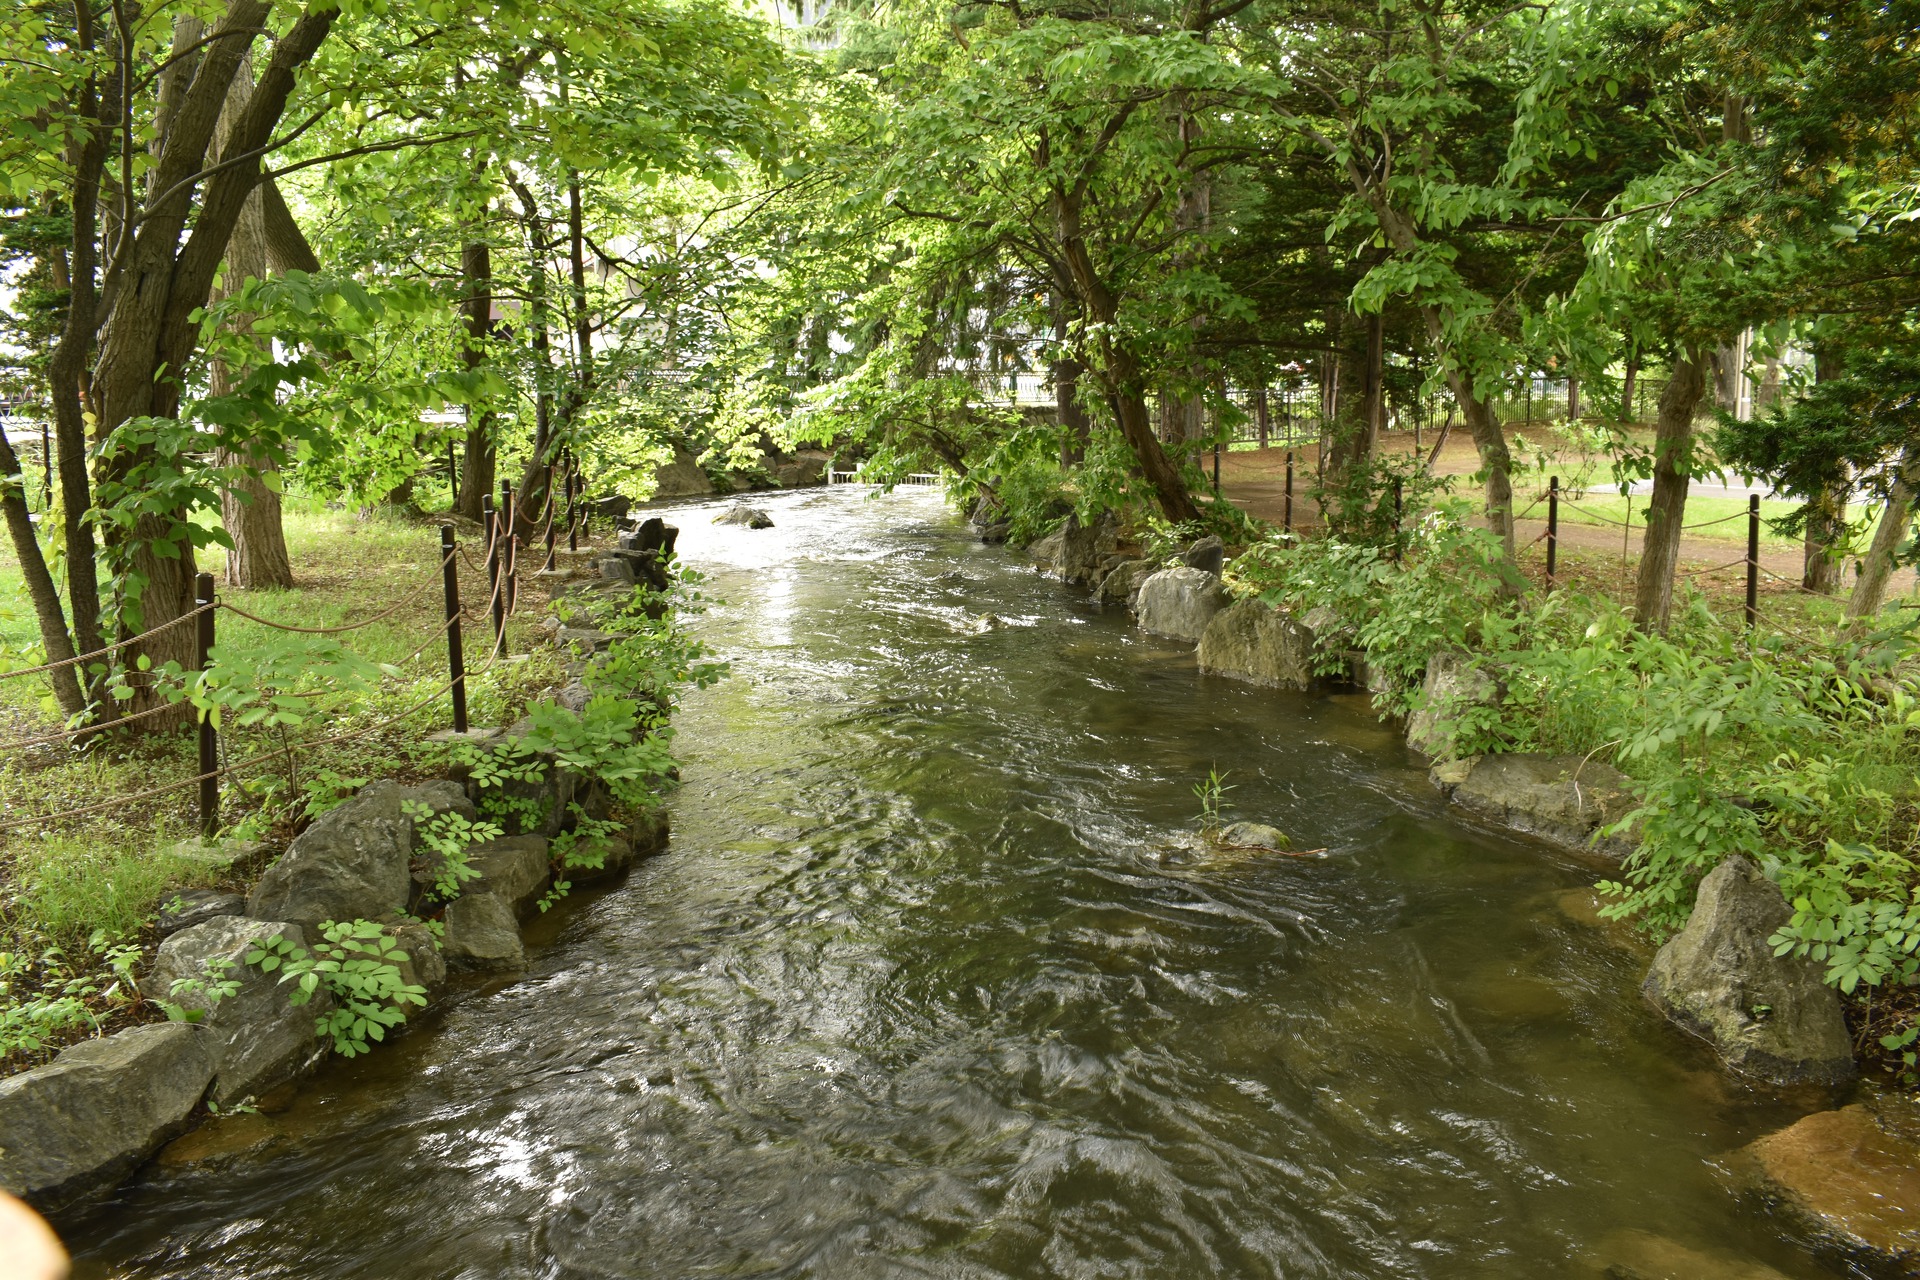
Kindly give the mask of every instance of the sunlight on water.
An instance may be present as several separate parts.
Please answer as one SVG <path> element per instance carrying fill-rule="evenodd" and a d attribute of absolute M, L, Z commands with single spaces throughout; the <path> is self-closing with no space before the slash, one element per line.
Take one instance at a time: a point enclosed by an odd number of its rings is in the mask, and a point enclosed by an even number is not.
<path fill-rule="evenodd" d="M 1818 1276 L 1828 1274 L 1722 1183 L 1717 1158 L 1796 1115 L 1786 1101 L 1742 1089 L 1639 1002 L 1645 950 L 1591 914 L 1591 869 L 1550 851 L 1461 827 L 1359 700 L 1287 694 L 1196 675 L 1191 651 L 1145 637 L 1025 568 L 1019 555 L 973 543 L 933 494 L 838 490 L 752 497 L 775 517 L 770 531 L 710 525 L 725 502 L 679 509 L 680 547 L 720 600 L 697 626 L 734 665 L 735 678 L 690 699 L 678 723 L 686 762 L 670 851 L 539 926 L 531 973 L 465 993 L 386 1051 L 323 1071 L 288 1111 L 199 1136 L 105 1206 L 64 1223 L 86 1277 L 1147 1277 Z M 1197 817 L 1191 785 L 1216 766 L 1229 774 L 1233 815 L 1274 823 L 1326 858 L 1169 858 Z"/>

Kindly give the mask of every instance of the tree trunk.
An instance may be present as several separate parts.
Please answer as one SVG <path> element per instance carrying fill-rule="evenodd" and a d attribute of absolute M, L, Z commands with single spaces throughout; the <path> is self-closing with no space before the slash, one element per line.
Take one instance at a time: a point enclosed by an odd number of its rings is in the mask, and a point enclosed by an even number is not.
<path fill-rule="evenodd" d="M 24 485 L 17 480 L 22 474 L 20 463 L 4 432 L 0 432 L 0 498 L 27 592 L 36 614 L 49 662 L 65 662 L 76 657 L 58 593 L 39 544 L 31 518 Z M 85 711 L 87 703 L 74 665 L 65 665 L 47 674 L 63 716 L 74 717 Z"/>
<path fill-rule="evenodd" d="M 1115 341 L 1119 301 L 1095 267 L 1081 231 L 1081 192 L 1055 187 L 1050 200 L 1054 217 L 1056 241 L 1069 272 L 1083 313 L 1098 328 L 1099 376 L 1111 401 L 1119 428 L 1138 459 L 1144 477 L 1153 489 L 1164 515 L 1172 524 L 1198 520 L 1200 511 L 1184 481 L 1156 438 L 1146 404 L 1143 376 L 1137 358 L 1124 343 Z"/>
<path fill-rule="evenodd" d="M 1637 350 L 1629 353 L 1626 358 L 1622 383 L 1622 399 L 1621 420 L 1626 423 L 1635 421 L 1634 404 L 1634 393 L 1640 366 L 1640 358 Z"/>
<path fill-rule="evenodd" d="M 479 369 L 486 361 L 485 341 L 493 332 L 490 246 L 481 239 L 462 245 L 461 261 L 463 290 L 461 305 L 465 320 L 466 337 L 461 354 L 463 367 L 470 372 Z M 483 410 L 476 419 L 469 405 L 460 488 L 455 507 L 456 514 L 478 522 L 483 516 L 483 500 L 494 491 L 496 458 L 494 436 L 495 414 Z"/>
<path fill-rule="evenodd" d="M 260 158 L 284 112 L 298 73 L 325 40 L 339 11 L 307 10 L 278 40 L 259 82 L 221 140 L 217 156 L 231 158 L 228 168 L 207 165 L 229 84 L 271 7 L 262 0 L 232 0 L 199 58 L 199 66 L 169 125 L 155 165 L 142 220 L 120 273 L 107 284 L 112 299 L 90 390 L 103 440 L 133 417 L 175 417 L 181 398 L 180 371 L 190 368 L 198 343 L 198 310 L 205 305 L 233 228 L 260 177 Z M 120 652 L 124 664 L 145 656 L 155 669 L 172 660 L 190 667 L 194 649 L 194 628 L 174 624 L 193 608 L 194 557 L 183 532 L 191 511 L 147 513 L 112 541 L 119 569 L 130 572 L 120 611 L 121 635 L 162 626 L 160 633 Z M 131 713 L 158 706 L 145 676 L 135 676 Z M 123 481 L 144 458 L 135 451 L 112 464 L 112 478 Z M 184 703 L 177 714 L 150 717 L 142 729 L 168 728 L 186 719 Z M 202 190 L 196 214 L 193 195 L 196 185 Z"/>
<path fill-rule="evenodd" d="M 1060 428 L 1060 463 L 1063 469 L 1076 466 L 1083 460 L 1090 437 L 1090 421 L 1079 400 L 1079 382 L 1085 367 L 1068 343 L 1068 316 L 1065 302 L 1056 291 L 1052 298 L 1053 328 L 1055 357 L 1052 365 L 1057 421 Z"/>
<path fill-rule="evenodd" d="M 1803 543 L 1803 588 L 1811 593 L 1832 594 L 1839 588 L 1841 563 L 1834 551 L 1846 528 L 1845 511 L 1846 485 L 1829 485 L 1806 504 Z"/>
<path fill-rule="evenodd" d="M 1271 427 L 1270 407 L 1268 389 L 1263 383 L 1253 391 L 1253 407 L 1258 440 L 1258 447 L 1263 450 L 1269 447 Z"/>
<path fill-rule="evenodd" d="M 1664 633 L 1669 621 L 1689 483 L 1694 413 L 1706 388 L 1706 353 L 1687 348 L 1673 362 L 1672 375 L 1660 399 L 1654 446 L 1653 488 L 1636 583 L 1634 610 L 1637 624 L 1643 631 Z"/>
<path fill-rule="evenodd" d="M 1859 574 L 1846 607 L 1846 615 L 1850 620 L 1868 617 L 1877 613 L 1882 605 L 1893 570 L 1895 555 L 1909 532 L 1916 489 L 1920 489 L 1920 449 L 1909 445 L 1901 454 L 1872 543 L 1860 563 Z"/>
<path fill-rule="evenodd" d="M 1567 397 L 1567 420 L 1570 425 L 1579 419 L 1581 408 L 1581 400 L 1578 379 L 1570 375 L 1568 380 Z"/>
<path fill-rule="evenodd" d="M 278 473 L 277 465 L 259 448 L 220 450 L 216 458 L 221 467 L 242 470 L 242 476 L 222 491 L 222 521 L 232 543 L 226 558 L 226 583 L 240 588 L 292 587 L 293 577 L 282 525 L 282 505 L 278 486 L 265 478 Z M 264 279 L 269 273 L 266 203 L 263 189 L 257 188 L 247 198 L 228 245 L 225 269 L 210 301 L 217 301 L 238 293 L 248 279 Z M 228 99 L 229 116 L 243 108 L 252 80 L 245 62 L 234 76 Z M 238 380 L 224 364 L 216 363 L 210 371 L 210 390 L 215 396 L 230 394 Z M 247 326 L 250 317 L 237 317 L 235 327 Z"/>

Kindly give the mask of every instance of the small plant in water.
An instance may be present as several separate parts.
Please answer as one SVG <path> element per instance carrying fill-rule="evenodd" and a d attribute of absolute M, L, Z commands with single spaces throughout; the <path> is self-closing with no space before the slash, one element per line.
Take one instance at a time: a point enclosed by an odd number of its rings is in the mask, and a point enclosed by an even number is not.
<path fill-rule="evenodd" d="M 1210 768 L 1207 778 L 1193 786 L 1192 792 L 1201 802 L 1201 834 L 1210 840 L 1215 838 L 1223 825 L 1221 816 L 1225 793 L 1235 788 L 1224 781 L 1227 776 L 1215 768 Z"/>

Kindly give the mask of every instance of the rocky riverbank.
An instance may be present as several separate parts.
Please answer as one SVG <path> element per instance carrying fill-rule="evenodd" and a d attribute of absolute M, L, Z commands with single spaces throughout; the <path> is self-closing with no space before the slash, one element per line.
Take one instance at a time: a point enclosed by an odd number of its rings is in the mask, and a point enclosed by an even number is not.
<path fill-rule="evenodd" d="M 551 693 L 549 708 L 506 728 L 440 736 L 454 759 L 448 778 L 411 785 L 376 780 L 316 818 L 270 862 L 246 895 L 193 891 L 155 904 L 161 942 L 137 985 L 148 1006 L 169 1017 L 70 1046 L 49 1063 L 0 1080 L 0 1186 L 43 1208 L 56 1208 L 115 1185 L 167 1143 L 216 1115 L 244 1109 L 311 1072 L 333 1050 L 361 1052 L 419 1010 L 458 991 L 464 979 L 513 972 L 526 964 L 521 925 L 570 889 L 613 878 L 667 842 L 666 816 L 655 806 L 616 820 L 612 793 L 599 778 L 568 763 L 541 725 L 555 713 L 577 716 L 595 695 L 600 662 L 618 638 L 593 626 L 594 618 L 630 598 L 637 586 L 666 588 L 675 530 L 654 518 L 598 557 L 593 569 L 542 575 L 556 591 L 548 634 L 568 655 L 572 683 Z"/>
<path fill-rule="evenodd" d="M 1645 997 L 1675 1028 L 1709 1045 L 1728 1070 L 1756 1087 L 1815 1087 L 1839 1102 L 1858 1074 L 1840 999 L 1814 960 L 1776 955 L 1769 940 L 1792 914 L 1779 889 L 1745 858 L 1731 858 L 1705 877 L 1685 927 L 1656 951 L 1644 982 Z M 1128 608 L 1141 631 L 1194 644 L 1201 672 L 1266 686 L 1306 690 L 1323 681 L 1366 687 L 1369 673 L 1326 616 L 1292 614 L 1252 598 L 1233 599 L 1222 580 L 1217 539 L 1196 543 L 1171 562 L 1153 562 L 1120 549 L 1110 529 L 1098 536 L 1072 522 L 1028 551 L 1039 571 L 1085 587 L 1103 606 Z M 1920 1276 L 1920 1123 L 1911 1099 L 1880 1096 L 1869 1101 L 1818 1112 L 1730 1157 L 1745 1186 L 1774 1205 L 1804 1233 L 1871 1274 Z M 1430 780 L 1464 816 L 1525 834 L 1609 868 L 1619 867 L 1636 846 L 1630 817 L 1639 802 L 1632 779 L 1593 755 L 1461 754 L 1464 724 L 1505 697 L 1500 682 L 1461 653 L 1431 655 L 1422 688 L 1404 728 L 1410 753 L 1429 762 Z"/>

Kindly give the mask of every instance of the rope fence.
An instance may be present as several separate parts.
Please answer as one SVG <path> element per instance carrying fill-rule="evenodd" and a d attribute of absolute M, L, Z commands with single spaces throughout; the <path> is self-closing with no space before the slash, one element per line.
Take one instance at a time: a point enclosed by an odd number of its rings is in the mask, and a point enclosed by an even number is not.
<path fill-rule="evenodd" d="M 77 808 L 0 820 L 0 832 L 77 818 L 200 785 L 200 827 L 209 836 L 218 828 L 218 782 L 270 760 L 287 760 L 315 749 L 363 738 L 414 716 L 442 698 L 451 695 L 455 732 L 467 733 L 466 689 L 470 678 L 489 674 L 507 651 L 505 621 L 517 611 L 518 536 L 513 530 L 515 513 L 510 486 L 502 485 L 504 502 L 496 509 L 489 496 L 486 506 L 484 564 L 478 564 L 456 541 L 452 524 L 442 525 L 439 563 L 445 600 L 445 619 L 432 627 L 418 646 L 392 667 L 406 667 L 443 640 L 447 651 L 449 678 L 405 707 L 364 727 L 278 746 L 238 762 L 216 765 L 220 746 L 210 716 L 197 716 L 200 768 L 189 777 Z M 279 632 L 331 636 L 364 629 L 418 603 L 418 596 L 404 598 L 366 618 L 330 627 L 313 627 L 278 621 L 215 598 L 210 573 L 197 576 L 195 608 L 165 623 L 91 653 L 0 674 L 0 679 L 40 674 L 106 656 L 191 621 L 198 624 L 194 673 L 205 673 L 214 643 L 214 617 L 222 610 Z M 473 618 L 460 601 L 457 561 L 488 578 L 488 599 L 482 611 L 493 623 L 492 642 L 483 665 L 469 673 L 465 665 L 461 624 Z M 183 709 L 184 693 L 179 698 L 98 723 L 0 743 L 0 753 L 74 741 Z M 557 510 L 550 464 L 542 524 L 551 557 Z M 569 471 L 567 509 L 570 541 L 577 546 L 576 477 Z M 334 691 L 316 690 L 287 696 L 312 699 Z"/>

